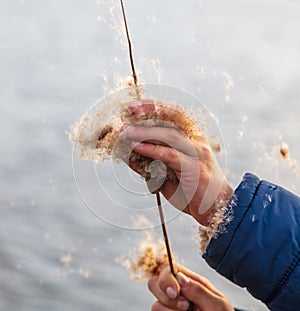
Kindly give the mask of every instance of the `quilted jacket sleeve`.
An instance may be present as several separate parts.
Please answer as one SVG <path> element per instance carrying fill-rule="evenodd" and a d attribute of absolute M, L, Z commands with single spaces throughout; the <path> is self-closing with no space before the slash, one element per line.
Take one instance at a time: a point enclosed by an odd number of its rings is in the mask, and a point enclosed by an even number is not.
<path fill-rule="evenodd" d="M 225 232 L 212 240 L 203 255 L 208 264 L 221 274 L 241 287 L 246 287 L 251 294 L 266 304 L 272 311 L 298 310 L 300 305 L 300 198 L 288 191 L 276 185 L 265 181 L 261 181 L 255 176 L 248 173 L 236 190 L 234 198 L 230 204 L 234 219 L 228 224 Z"/>

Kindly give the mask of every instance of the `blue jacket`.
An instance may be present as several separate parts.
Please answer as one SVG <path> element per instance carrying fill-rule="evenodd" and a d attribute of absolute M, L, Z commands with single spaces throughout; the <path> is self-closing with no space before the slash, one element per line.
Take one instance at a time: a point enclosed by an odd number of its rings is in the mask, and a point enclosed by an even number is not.
<path fill-rule="evenodd" d="M 246 287 L 252 295 L 263 302 L 273 311 L 293 311 L 300 310 L 300 198 L 285 189 L 266 181 L 261 181 L 255 176 L 248 173 L 236 190 L 234 198 L 231 203 L 233 214 L 233 220 L 228 224 L 224 233 L 211 240 L 203 257 L 211 267 L 231 281 L 242 287 Z"/>

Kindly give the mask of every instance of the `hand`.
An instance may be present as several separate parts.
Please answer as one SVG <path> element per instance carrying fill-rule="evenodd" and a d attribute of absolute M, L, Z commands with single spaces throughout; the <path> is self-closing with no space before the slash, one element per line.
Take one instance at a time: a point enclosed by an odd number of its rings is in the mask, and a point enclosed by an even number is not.
<path fill-rule="evenodd" d="M 135 126 L 129 126 L 124 131 L 126 138 L 131 140 L 134 150 L 138 153 L 146 157 L 161 161 L 176 173 L 177 180 L 173 180 L 167 179 L 160 188 L 161 193 L 177 208 L 194 217 L 200 224 L 207 225 L 218 207 L 218 202 L 227 201 L 231 197 L 233 192 L 226 180 L 214 156 L 206 137 L 202 134 L 197 136 L 197 139 L 190 139 L 181 131 L 175 128 L 154 126 L 153 127 Z M 174 109 L 162 104 L 158 105 L 149 100 L 132 103 L 129 107 L 131 114 L 135 116 L 137 120 L 144 119 L 148 116 L 153 118 L 153 110 L 157 114 L 167 115 L 174 113 Z M 139 173 L 139 168 L 138 163 L 132 162 L 128 164 Z"/>
<path fill-rule="evenodd" d="M 151 292 L 158 300 L 152 305 L 152 311 L 157 311 L 188 310 L 189 306 L 189 302 L 193 302 L 195 306 L 195 311 L 232 311 L 234 310 L 227 298 L 212 285 L 208 280 L 193 272 L 181 266 L 176 267 L 177 272 L 176 274 L 176 278 L 171 274 L 169 266 L 165 266 L 162 270 L 159 276 L 153 277 L 148 281 L 148 287 Z"/>

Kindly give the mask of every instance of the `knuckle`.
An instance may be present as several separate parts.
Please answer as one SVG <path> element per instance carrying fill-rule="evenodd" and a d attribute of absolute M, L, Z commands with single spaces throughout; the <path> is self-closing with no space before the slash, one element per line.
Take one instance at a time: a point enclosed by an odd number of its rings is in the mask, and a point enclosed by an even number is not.
<path fill-rule="evenodd" d="M 165 150 L 161 157 L 163 162 L 168 162 L 172 159 L 174 159 L 175 155 L 176 155 L 173 149 L 169 148 L 165 148 Z"/>
<path fill-rule="evenodd" d="M 168 159 L 168 149 L 170 149 L 156 144 L 152 146 L 152 150 L 151 152 L 154 158 L 158 160 L 162 160 L 160 161 L 165 162 L 166 159 Z"/>
<path fill-rule="evenodd" d="M 202 282 L 206 285 L 207 284 L 211 284 L 211 283 L 207 278 L 203 277 L 202 278 Z"/>
<path fill-rule="evenodd" d="M 183 293 L 188 296 L 188 298 L 192 301 L 197 301 L 198 298 L 202 296 L 203 290 L 202 285 L 199 283 L 195 284 L 191 282 L 183 289 L 182 288 Z"/>
<path fill-rule="evenodd" d="M 210 146 L 203 144 L 205 145 L 200 144 L 197 148 L 196 146 L 196 155 L 197 153 L 195 160 L 199 161 L 201 163 L 206 167 L 210 167 L 212 165 L 214 157 L 211 150 Z"/>
<path fill-rule="evenodd" d="M 158 154 L 160 150 L 160 145 L 154 144 L 153 143 L 152 150 L 153 154 Z"/>
<path fill-rule="evenodd" d="M 211 148 L 208 146 L 210 145 L 205 144 L 201 145 L 201 146 L 199 151 L 202 158 L 206 159 L 210 159 L 211 157 Z"/>

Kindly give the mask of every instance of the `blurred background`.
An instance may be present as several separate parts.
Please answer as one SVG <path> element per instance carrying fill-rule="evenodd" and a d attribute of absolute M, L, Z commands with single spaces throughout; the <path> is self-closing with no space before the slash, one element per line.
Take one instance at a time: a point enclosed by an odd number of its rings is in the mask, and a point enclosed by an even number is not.
<path fill-rule="evenodd" d="M 137 246 L 145 237 L 146 231 L 123 229 L 101 220 L 88 211 L 78 194 L 72 171 L 72 146 L 66 134 L 72 124 L 100 98 L 106 94 L 130 74 L 127 49 L 122 24 L 119 1 L 72 0 L 0 0 L 0 101 L 1 105 L 0 122 L 1 155 L 0 160 L 0 217 L 0 310 L 104 310 L 149 310 L 154 299 L 148 292 L 146 284 L 131 280 L 128 271 L 115 260 Z M 138 74 L 144 82 L 170 85 L 186 91 L 202 101 L 214 116 L 221 130 L 226 148 L 226 173 L 233 187 L 237 186 L 245 171 L 250 171 L 300 194 L 299 102 L 300 94 L 300 2 L 292 0 L 255 1 L 243 2 L 235 0 L 221 1 L 192 0 L 187 2 L 125 0 L 126 8 Z M 208 278 L 215 286 L 226 294 L 235 306 L 249 310 L 267 310 L 264 306 L 248 295 L 246 291 L 231 284 L 209 268 L 201 258 L 196 224 L 186 216 L 179 216 L 167 224 L 172 248 L 186 266 Z M 110 200 L 103 195 L 102 209 L 112 208 Z M 279 151 L 282 146 L 290 153 L 286 160 Z M 161 237 L 160 227 L 151 230 L 152 236 Z"/>

